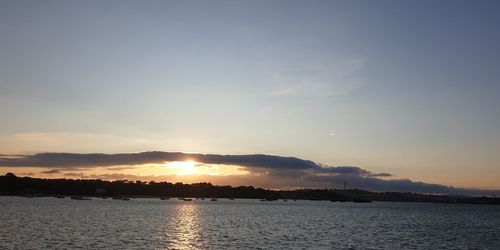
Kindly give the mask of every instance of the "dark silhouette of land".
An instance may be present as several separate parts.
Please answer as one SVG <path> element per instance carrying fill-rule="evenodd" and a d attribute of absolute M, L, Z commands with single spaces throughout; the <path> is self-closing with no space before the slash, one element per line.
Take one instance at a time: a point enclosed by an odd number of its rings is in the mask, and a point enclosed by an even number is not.
<path fill-rule="evenodd" d="M 296 200 L 328 200 L 337 202 L 363 202 L 380 201 L 454 203 L 475 204 L 493 204 L 500 205 L 500 198 L 490 197 L 476 197 L 435 195 L 415 193 L 383 192 L 379 193 L 356 189 L 344 190 L 322 189 L 274 190 L 269 190 L 247 186 L 232 187 L 228 186 L 218 186 L 207 183 L 184 184 L 180 183 L 158 182 L 129 181 L 125 180 L 107 181 L 96 179 L 75 180 L 71 179 L 45 179 L 26 177 L 18 177 L 11 173 L 0 177 L 0 195 L 23 196 L 52 196 L 60 198 L 66 196 L 127 197 L 181 197 L 204 198 L 235 198 L 258 199 L 271 201 L 279 199 Z"/>

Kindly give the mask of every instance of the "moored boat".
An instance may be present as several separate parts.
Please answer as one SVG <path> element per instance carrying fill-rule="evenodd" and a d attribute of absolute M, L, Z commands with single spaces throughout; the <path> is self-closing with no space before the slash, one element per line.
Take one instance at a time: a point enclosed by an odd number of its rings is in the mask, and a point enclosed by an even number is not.
<path fill-rule="evenodd" d="M 73 196 L 71 197 L 70 198 L 70 199 L 75 200 L 91 200 L 91 198 L 80 196 Z"/>

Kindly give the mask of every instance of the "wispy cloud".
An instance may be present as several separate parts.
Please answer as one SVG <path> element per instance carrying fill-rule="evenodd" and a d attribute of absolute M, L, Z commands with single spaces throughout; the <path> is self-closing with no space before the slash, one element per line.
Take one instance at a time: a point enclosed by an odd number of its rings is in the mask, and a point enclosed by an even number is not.
<path fill-rule="evenodd" d="M 278 96 L 308 96 L 323 97 L 343 95 L 347 94 L 358 88 L 361 84 L 361 80 L 358 75 L 358 73 L 365 63 L 365 59 L 356 58 L 347 60 L 341 63 L 330 64 L 324 65 L 290 66 L 274 69 L 271 74 L 272 82 L 274 87 L 268 94 Z"/>
<path fill-rule="evenodd" d="M 43 171 L 40 173 L 47 174 L 57 174 L 61 173 L 61 170 L 57 169 L 48 169 L 50 170 Z"/>

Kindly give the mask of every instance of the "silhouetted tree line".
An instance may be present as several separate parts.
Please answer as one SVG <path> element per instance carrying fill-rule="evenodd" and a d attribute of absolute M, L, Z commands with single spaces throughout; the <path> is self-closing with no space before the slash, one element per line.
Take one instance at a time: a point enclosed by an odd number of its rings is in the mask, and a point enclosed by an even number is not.
<path fill-rule="evenodd" d="M 362 202 L 375 201 L 425 202 L 454 203 L 489 204 L 500 204 L 500 198 L 484 197 L 454 197 L 450 196 L 392 192 L 379 193 L 356 189 L 350 190 L 315 189 L 305 189 L 278 191 L 270 190 L 248 186 L 233 187 L 229 186 L 218 186 L 206 183 L 185 184 L 181 183 L 130 181 L 124 180 L 108 181 L 96 179 L 91 180 L 57 179 L 44 179 L 25 177 L 18 177 L 10 172 L 4 176 L 0 176 L 0 195 L 11 195 L 74 196 L 147 197 L 163 197 L 226 198 L 244 198 L 274 200 L 279 199 L 326 200 L 343 202 L 348 201 Z"/>
<path fill-rule="evenodd" d="M 16 195 L 34 194 L 41 195 L 72 195 L 95 196 L 147 196 L 170 197 L 209 197 L 232 198 L 266 198 L 275 196 L 275 192 L 250 186 L 241 186 L 237 187 L 225 186 L 216 186 L 209 183 L 205 183 L 185 184 L 181 183 L 130 181 L 125 180 L 109 181 L 94 179 L 89 180 L 57 179 L 44 179 L 25 177 L 17 177 L 13 174 L 9 173 L 4 176 L 0 176 L 0 190 L 1 194 Z"/>

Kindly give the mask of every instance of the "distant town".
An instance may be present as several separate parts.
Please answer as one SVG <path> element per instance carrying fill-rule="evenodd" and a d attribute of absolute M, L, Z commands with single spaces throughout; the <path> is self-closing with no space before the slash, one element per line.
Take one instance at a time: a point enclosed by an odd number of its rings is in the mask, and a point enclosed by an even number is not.
<path fill-rule="evenodd" d="M 96 179 L 45 179 L 26 177 L 18 177 L 10 172 L 0 178 L 0 195 L 7 196 L 21 196 L 29 198 L 53 196 L 59 198 L 71 197 L 75 199 L 80 199 L 92 197 L 101 198 L 119 198 L 123 199 L 136 198 L 186 198 L 186 200 L 197 198 L 201 199 L 208 198 L 214 199 L 218 198 L 237 199 L 258 199 L 266 201 L 284 200 L 288 201 L 299 200 L 326 200 L 334 202 L 353 202 L 368 203 L 374 201 L 401 202 L 421 202 L 475 204 L 485 204 L 500 205 L 500 198 L 492 197 L 477 197 L 427 194 L 402 192 L 373 192 L 356 189 L 307 189 L 285 190 L 270 190 L 248 186 L 233 187 L 229 186 L 219 186 L 206 183 L 185 184 L 181 183 L 132 181 L 124 180 L 109 181 Z"/>

